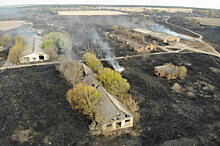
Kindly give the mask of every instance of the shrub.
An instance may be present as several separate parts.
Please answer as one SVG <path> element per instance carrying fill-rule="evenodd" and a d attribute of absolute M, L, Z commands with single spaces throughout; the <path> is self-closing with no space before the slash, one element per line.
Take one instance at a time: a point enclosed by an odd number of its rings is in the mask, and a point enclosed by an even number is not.
<path fill-rule="evenodd" d="M 47 40 L 43 42 L 42 47 L 48 54 L 50 57 L 50 59 L 54 59 L 57 58 L 58 55 L 57 54 L 58 49 L 57 48 L 55 44 L 52 40 Z"/>
<path fill-rule="evenodd" d="M 24 50 L 24 46 L 21 44 L 16 44 L 10 49 L 9 53 L 9 57 L 10 61 L 15 62 L 13 63 L 18 63 L 19 61 L 19 59 Z"/>
<path fill-rule="evenodd" d="M 57 32 L 52 32 L 48 34 L 43 36 L 43 40 L 46 41 L 52 42 L 51 41 L 55 44 L 55 45 L 58 49 L 59 48 L 59 44 L 60 38 L 61 33 Z"/>
<path fill-rule="evenodd" d="M 43 40 L 44 38 L 44 43 L 42 44 L 42 48 L 55 48 L 53 49 L 57 52 L 60 52 L 62 48 L 63 49 L 69 49 L 69 51 L 72 47 L 72 40 L 69 34 L 68 33 L 52 32 L 46 35 L 44 35 Z"/>
<path fill-rule="evenodd" d="M 26 45 L 26 37 L 22 35 L 17 35 L 19 36 L 16 36 L 15 40 L 15 44 L 18 44 L 24 46 Z"/>
<path fill-rule="evenodd" d="M 57 52 L 57 48 L 55 44 L 52 40 L 46 40 L 42 43 L 42 47 L 43 49 L 51 47 L 49 48 L 54 48 Z"/>
<path fill-rule="evenodd" d="M 70 104 L 72 107 L 72 108 L 80 111 L 85 115 L 87 115 L 93 119 L 95 119 L 95 115 L 96 115 L 98 109 L 98 105 L 101 97 L 101 93 L 94 88 L 94 87 L 81 83 L 80 83 L 76 85 L 74 89 L 69 90 L 67 93 L 67 99 Z"/>
<path fill-rule="evenodd" d="M 77 84 L 82 80 L 83 76 L 83 69 L 81 65 L 77 62 L 73 60 L 61 58 L 59 59 L 60 63 L 60 66 L 58 68 L 59 71 L 63 74 L 67 81 L 73 85 L 76 85 Z"/>
<path fill-rule="evenodd" d="M 82 57 L 82 58 L 90 68 L 91 69 L 96 73 L 98 73 L 99 70 L 103 68 L 103 67 L 100 61 L 95 55 L 96 54 L 91 53 L 87 53 L 89 52 L 85 53 Z"/>
<path fill-rule="evenodd" d="M 105 68 L 99 71 L 99 75 L 98 78 L 100 82 L 106 90 L 114 95 L 117 95 L 115 96 L 121 97 L 121 95 L 127 93 L 130 88 L 130 86 L 126 79 L 123 79 L 120 73 L 109 68 Z"/>
<path fill-rule="evenodd" d="M 187 70 L 185 66 L 179 66 L 178 77 L 178 78 L 183 79 L 184 79 L 184 78 L 186 75 Z"/>
<path fill-rule="evenodd" d="M 11 42 L 11 38 L 10 35 L 6 34 L 5 34 L 1 36 L 0 41 L 0 46 L 7 47 L 9 46 Z"/>

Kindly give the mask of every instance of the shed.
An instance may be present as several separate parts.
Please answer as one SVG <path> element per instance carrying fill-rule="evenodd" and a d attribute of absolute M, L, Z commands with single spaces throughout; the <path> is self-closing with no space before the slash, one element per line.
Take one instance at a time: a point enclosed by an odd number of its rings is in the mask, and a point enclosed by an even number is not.
<path fill-rule="evenodd" d="M 41 37 L 39 36 L 35 36 L 28 39 L 28 44 L 27 44 L 23 53 L 19 59 L 20 63 L 29 63 L 34 62 L 45 61 L 49 60 L 49 56 L 42 48 L 42 42 L 43 42 Z"/>

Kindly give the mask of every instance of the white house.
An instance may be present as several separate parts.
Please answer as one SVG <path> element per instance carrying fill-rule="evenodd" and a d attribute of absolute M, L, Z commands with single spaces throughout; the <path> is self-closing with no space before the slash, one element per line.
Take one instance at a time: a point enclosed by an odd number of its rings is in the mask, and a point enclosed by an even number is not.
<path fill-rule="evenodd" d="M 35 36 L 31 38 L 28 41 L 28 43 L 23 53 L 19 59 L 20 63 L 28 63 L 35 62 L 46 61 L 50 59 L 48 54 L 42 49 L 42 42 L 43 42 L 41 37 L 39 36 Z"/>

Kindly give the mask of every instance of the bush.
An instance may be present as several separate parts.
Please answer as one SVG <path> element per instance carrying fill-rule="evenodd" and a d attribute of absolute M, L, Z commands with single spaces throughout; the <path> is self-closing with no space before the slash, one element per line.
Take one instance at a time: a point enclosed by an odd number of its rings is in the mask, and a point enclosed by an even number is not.
<path fill-rule="evenodd" d="M 82 80 L 83 76 L 83 69 L 81 65 L 77 62 L 73 60 L 69 60 L 62 58 L 59 59 L 60 65 L 58 68 L 59 71 L 63 74 L 67 81 L 73 85 L 73 86 L 77 84 Z"/>
<path fill-rule="evenodd" d="M 6 34 L 5 34 L 1 36 L 0 41 L 0 46 L 7 47 L 9 46 L 11 42 L 11 38 L 10 35 Z"/>
<path fill-rule="evenodd" d="M 27 44 L 26 41 L 26 37 L 22 35 L 17 35 L 19 36 L 16 36 L 15 40 L 15 44 L 18 44 L 24 46 Z"/>
<path fill-rule="evenodd" d="M 119 96 L 117 97 L 121 97 L 121 95 L 127 93 L 130 88 L 130 86 L 126 79 L 123 79 L 120 73 L 109 68 L 105 68 L 101 70 L 100 70 L 98 78 L 100 82 L 106 90 L 114 95 Z"/>
<path fill-rule="evenodd" d="M 98 73 L 99 70 L 103 68 L 103 67 L 100 61 L 95 55 L 96 54 L 91 53 L 87 53 L 89 52 L 85 53 L 82 57 L 82 58 L 90 68 L 91 69 L 96 73 Z"/>
<path fill-rule="evenodd" d="M 15 62 L 13 63 L 18 63 L 19 61 L 19 59 L 22 54 L 24 50 L 24 46 L 21 44 L 16 44 L 10 49 L 9 53 L 9 57 L 10 61 Z"/>
<path fill-rule="evenodd" d="M 187 70 L 185 66 L 179 66 L 178 78 L 183 79 L 185 78 Z"/>
<path fill-rule="evenodd" d="M 69 90 L 67 93 L 67 99 L 70 104 L 72 107 L 72 108 L 80 111 L 85 115 L 87 115 L 93 119 L 95 119 L 95 116 L 98 110 L 98 105 L 101 97 L 101 93 L 94 88 L 94 87 L 81 83 L 80 83 L 76 85 L 74 89 Z"/>
<path fill-rule="evenodd" d="M 42 47 L 48 54 L 50 57 L 50 59 L 54 59 L 57 58 L 58 55 L 57 54 L 58 49 L 57 48 L 55 44 L 52 40 L 47 40 L 43 42 Z"/>

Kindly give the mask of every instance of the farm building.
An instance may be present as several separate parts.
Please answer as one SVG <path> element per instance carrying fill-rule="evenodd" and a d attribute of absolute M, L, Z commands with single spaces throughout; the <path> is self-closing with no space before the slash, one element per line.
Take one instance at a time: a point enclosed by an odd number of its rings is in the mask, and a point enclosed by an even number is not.
<path fill-rule="evenodd" d="M 155 50 L 157 49 L 155 45 L 145 42 L 139 42 L 129 39 L 124 38 L 115 34 L 110 34 L 108 31 L 107 33 L 106 31 L 105 36 L 109 36 L 108 37 L 117 41 L 123 44 L 124 45 L 129 46 L 135 50 L 133 51 L 140 52 L 141 52 L 149 50 Z"/>
<path fill-rule="evenodd" d="M 101 122 L 102 130 L 105 131 L 111 131 L 125 128 L 132 127 L 133 127 L 133 116 L 129 111 L 125 109 L 120 101 L 119 101 L 113 96 L 106 91 L 98 82 L 90 68 L 84 64 L 83 65 L 84 70 L 85 74 L 85 79 L 84 77 L 83 82 L 94 87 L 95 88 L 102 94 L 102 97 L 100 103 L 100 108 L 102 111 L 102 117 Z"/>
<path fill-rule="evenodd" d="M 136 32 L 140 33 L 145 34 L 146 37 L 151 37 L 153 39 L 160 41 L 164 43 L 174 42 L 178 42 L 180 41 L 180 37 L 172 36 L 169 35 L 164 33 L 155 32 L 147 29 L 138 28 L 134 29 L 131 31 Z"/>
<path fill-rule="evenodd" d="M 24 51 L 20 58 L 19 59 L 20 63 L 26 63 L 37 62 L 49 60 L 49 56 L 42 48 L 42 42 L 43 42 L 41 37 L 39 36 L 34 36 L 36 37 L 29 38 L 29 40 L 27 46 L 26 46 Z"/>

